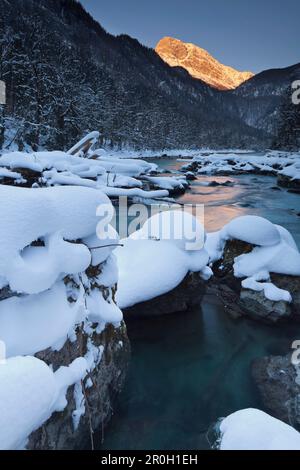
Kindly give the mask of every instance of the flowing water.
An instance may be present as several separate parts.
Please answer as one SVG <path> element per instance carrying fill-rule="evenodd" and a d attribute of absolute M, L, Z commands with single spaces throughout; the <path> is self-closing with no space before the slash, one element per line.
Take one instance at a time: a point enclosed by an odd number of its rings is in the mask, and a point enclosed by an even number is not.
<path fill-rule="evenodd" d="M 132 360 L 125 388 L 118 401 L 112 421 L 106 432 L 104 448 L 111 450 L 175 450 L 208 449 L 207 431 L 209 426 L 218 419 L 242 408 L 255 407 L 263 409 L 251 377 L 251 363 L 254 358 L 272 354 L 286 354 L 295 339 L 300 339 L 300 325 L 268 326 L 245 319 L 235 320 L 230 319 L 217 299 L 207 295 L 200 306 L 191 312 L 150 319 L 141 319 L 128 323 L 128 331 L 132 346 Z M 289 193 L 285 190 L 273 189 L 276 185 L 276 178 L 267 176 L 242 175 L 230 177 L 200 177 L 193 183 L 191 189 L 178 200 L 184 203 L 205 204 L 205 226 L 207 231 L 217 230 L 234 217 L 246 214 L 260 215 L 269 218 L 272 222 L 285 226 L 293 235 L 300 247 L 299 195 Z M 158 160 L 159 165 L 167 169 L 178 170 L 184 163 L 171 160 Z M 207 183 L 213 181 L 221 182 L 232 181 L 232 186 L 208 187 Z"/>

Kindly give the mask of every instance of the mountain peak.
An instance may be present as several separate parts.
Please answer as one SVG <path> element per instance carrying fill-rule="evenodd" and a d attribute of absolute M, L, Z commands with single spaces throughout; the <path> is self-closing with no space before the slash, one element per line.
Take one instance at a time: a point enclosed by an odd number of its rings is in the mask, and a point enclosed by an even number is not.
<path fill-rule="evenodd" d="M 220 90 L 225 90 L 234 89 L 247 80 L 255 75 L 251 72 L 240 72 L 231 67 L 222 64 L 215 59 L 205 50 L 191 43 L 186 43 L 171 37 L 165 37 L 158 42 L 155 49 L 156 53 L 169 65 L 173 67 L 181 67 L 187 70 L 190 75 L 196 79 L 200 79 L 209 85 Z"/>

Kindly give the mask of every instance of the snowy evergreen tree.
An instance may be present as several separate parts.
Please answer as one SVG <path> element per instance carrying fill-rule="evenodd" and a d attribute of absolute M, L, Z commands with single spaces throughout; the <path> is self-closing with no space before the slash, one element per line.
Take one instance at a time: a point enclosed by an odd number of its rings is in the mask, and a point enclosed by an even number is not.
<path fill-rule="evenodd" d="M 292 93 L 289 89 L 286 93 L 284 102 L 280 110 L 279 115 L 279 119 L 278 130 L 276 138 L 274 141 L 273 146 L 275 149 L 296 150 L 300 148 L 300 104 L 293 103 L 292 98 Z"/>

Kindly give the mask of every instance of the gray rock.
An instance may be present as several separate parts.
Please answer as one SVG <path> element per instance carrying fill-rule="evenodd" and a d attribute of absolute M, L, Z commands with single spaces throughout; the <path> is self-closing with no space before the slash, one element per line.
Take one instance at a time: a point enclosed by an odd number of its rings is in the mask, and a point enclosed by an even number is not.
<path fill-rule="evenodd" d="M 54 372 L 63 366 L 68 367 L 75 359 L 86 356 L 90 349 L 91 345 L 99 350 L 103 347 L 103 353 L 99 364 L 86 376 L 81 385 L 85 410 L 80 418 L 78 428 L 74 427 L 73 415 L 81 406 L 77 404 L 74 395 L 75 385 L 69 388 L 67 392 L 67 406 L 63 412 L 53 414 L 47 422 L 30 436 L 27 447 L 30 450 L 71 450 L 93 448 L 99 447 L 103 437 L 105 428 L 113 413 L 114 400 L 123 387 L 130 359 L 130 344 L 128 339 L 126 327 L 124 322 L 117 328 L 108 323 L 104 330 L 100 332 L 98 323 L 86 323 L 76 326 L 76 340 L 72 342 L 68 340 L 60 351 L 50 349 L 37 353 L 36 357 L 52 367 Z M 84 286 L 86 298 L 94 290 L 99 290 L 106 302 L 110 298 L 115 301 L 116 286 L 106 287 L 100 283 L 100 276 L 103 265 L 91 266 L 86 271 L 86 280 Z M 73 303 L 76 299 L 76 291 L 79 287 L 72 276 L 68 276 L 63 280 L 70 289 L 69 303 Z"/>
<path fill-rule="evenodd" d="M 291 311 L 294 319 L 300 321 L 300 276 L 290 276 L 278 274 L 272 274 L 271 279 L 274 284 L 281 289 L 289 291 L 292 297 Z"/>
<path fill-rule="evenodd" d="M 84 355 L 87 351 L 87 339 L 91 338 L 94 346 L 104 346 L 104 353 L 100 363 L 88 377 L 82 382 L 85 398 L 85 414 L 81 417 L 78 429 L 74 430 L 73 421 L 73 413 L 76 408 L 74 397 L 74 386 L 69 389 L 67 394 L 68 404 L 65 410 L 61 413 L 56 413 L 39 429 L 29 437 L 27 449 L 32 450 L 70 450 L 94 448 L 100 445 L 103 437 L 105 428 L 113 413 L 114 400 L 118 394 L 122 390 L 130 358 L 130 347 L 124 323 L 120 328 L 116 329 L 110 324 L 101 334 L 97 334 L 96 329 L 88 337 L 81 328 L 77 328 L 77 339 L 76 343 L 67 342 L 61 351 L 57 352 L 47 350 L 35 355 L 40 359 L 53 366 L 54 371 L 60 367 L 70 365 L 76 358 Z M 93 382 L 91 387 L 86 386 L 89 379 Z"/>
<path fill-rule="evenodd" d="M 292 296 L 292 304 L 282 301 L 278 302 L 274 302 L 267 299 L 262 292 L 257 292 L 250 290 L 241 288 L 241 280 L 234 277 L 233 267 L 235 258 L 242 254 L 251 252 L 255 246 L 238 240 L 232 240 L 227 242 L 224 250 L 223 258 L 213 265 L 214 276 L 210 282 L 208 289 L 210 293 L 217 295 L 224 305 L 225 309 L 234 319 L 243 316 L 247 316 L 255 320 L 261 321 L 265 323 L 274 323 L 284 321 L 290 319 L 300 321 L 300 277 L 296 277 L 277 274 L 271 274 L 271 281 L 279 288 L 289 291 Z"/>
<path fill-rule="evenodd" d="M 271 415 L 299 429 L 300 427 L 300 387 L 296 381 L 297 375 L 297 371 L 291 360 L 291 355 L 285 356 L 273 356 L 260 358 L 253 361 L 252 366 L 252 375 L 257 386 L 263 403 L 265 408 Z"/>
<path fill-rule="evenodd" d="M 253 318 L 264 320 L 270 322 L 276 322 L 283 319 L 290 317 L 292 312 L 290 304 L 288 302 L 280 301 L 275 302 L 267 299 L 263 292 L 258 292 L 251 290 L 246 289 L 242 289 L 240 295 L 239 304 L 242 309 L 247 314 Z"/>
<path fill-rule="evenodd" d="M 183 312 L 188 310 L 194 306 L 199 305 L 206 291 L 206 282 L 201 277 L 199 273 L 189 273 L 179 286 L 167 293 L 145 302 L 140 303 L 123 311 L 125 319 L 139 317 L 164 315 L 179 312 Z"/>
<path fill-rule="evenodd" d="M 282 187 L 288 188 L 292 190 L 295 190 L 296 193 L 300 192 L 300 180 L 294 179 L 293 179 L 290 177 L 282 174 L 278 174 L 277 180 L 277 184 Z"/>

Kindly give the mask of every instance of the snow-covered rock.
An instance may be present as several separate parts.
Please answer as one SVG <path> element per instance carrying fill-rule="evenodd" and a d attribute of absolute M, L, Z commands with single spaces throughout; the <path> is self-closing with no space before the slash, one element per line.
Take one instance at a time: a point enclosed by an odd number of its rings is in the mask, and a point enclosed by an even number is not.
<path fill-rule="evenodd" d="M 182 167 L 182 172 L 198 172 L 198 174 L 219 175 L 226 175 L 241 174 L 245 173 L 278 175 L 280 184 L 282 177 L 299 179 L 299 153 L 277 152 L 270 152 L 263 155 L 242 153 L 232 153 L 228 152 L 210 152 L 203 154 L 195 155 L 191 161 Z"/>
<path fill-rule="evenodd" d="M 53 372 L 44 362 L 32 357 L 16 357 L 8 360 L 5 364 L 1 364 L 0 373 L 0 450 L 22 449 L 26 444 L 27 437 L 47 420 L 51 414 L 53 404 L 55 400 L 57 392 L 57 388 Z"/>
<path fill-rule="evenodd" d="M 29 153 L 21 152 L 11 152 L 0 157 L 0 180 L 2 184 L 26 187 L 76 186 L 100 189 L 111 198 L 121 196 L 148 198 L 162 198 L 168 196 L 170 192 L 184 192 L 188 185 L 185 177 L 153 177 L 157 172 L 157 165 L 138 159 L 122 158 L 117 154 L 108 154 L 103 150 L 92 150 L 99 136 L 99 132 L 93 132 L 85 137 L 67 153 L 58 151 Z"/>
<path fill-rule="evenodd" d="M 235 219 L 228 224 L 219 232 L 208 234 L 205 247 L 209 254 L 211 263 L 213 263 L 217 289 L 227 305 L 231 304 L 236 307 L 233 311 L 241 310 L 254 317 L 269 321 L 276 321 L 294 315 L 299 315 L 299 282 L 295 282 L 300 277 L 300 253 L 292 236 L 286 229 L 273 224 L 267 220 L 256 216 L 244 216 Z M 283 283 L 283 279 L 291 280 Z M 242 283 L 237 283 L 240 278 Z M 274 281 L 277 275 L 276 281 L 278 285 Z M 229 303 L 230 295 L 232 299 Z"/>
<path fill-rule="evenodd" d="M 111 391 L 118 392 L 123 384 L 129 356 L 128 340 L 122 314 L 115 301 L 115 295 L 118 273 L 113 253 L 120 238 L 106 220 L 99 230 L 100 217 L 97 211 L 99 206 L 112 209 L 109 199 L 101 190 L 83 187 L 23 188 L 0 185 L 1 226 L 0 231 L 0 341 L 5 344 L 7 363 L 0 368 L 0 416 L 0 448 L 12 449 L 24 446 L 36 449 L 59 448 L 70 449 L 89 444 L 91 425 L 95 430 L 110 419 L 113 399 Z"/>
<path fill-rule="evenodd" d="M 204 280 L 211 276 L 211 271 L 207 266 L 209 258 L 204 248 L 205 234 L 203 226 L 189 213 L 182 211 L 166 211 L 149 218 L 140 231 L 136 232 L 129 238 L 121 242 L 125 245 L 116 250 L 119 269 L 119 280 L 117 296 L 118 305 L 122 308 L 128 308 L 140 303 L 151 300 L 169 292 L 178 287 L 190 272 L 199 273 Z"/>
<path fill-rule="evenodd" d="M 299 355 L 298 342 L 293 343 L 293 353 L 290 352 L 283 356 L 274 356 L 258 357 L 251 364 L 252 376 L 257 387 L 262 402 L 265 408 L 275 417 L 298 429 L 300 424 L 300 411 L 299 406 L 300 384 L 300 378 Z"/>
<path fill-rule="evenodd" d="M 297 162 L 293 164 L 288 166 L 281 171 L 278 172 L 278 184 L 283 187 L 286 187 L 293 191 L 300 192 L 300 164 L 299 157 Z"/>

